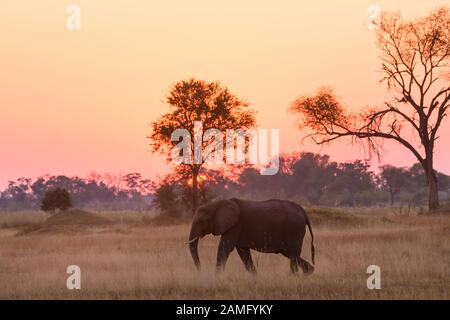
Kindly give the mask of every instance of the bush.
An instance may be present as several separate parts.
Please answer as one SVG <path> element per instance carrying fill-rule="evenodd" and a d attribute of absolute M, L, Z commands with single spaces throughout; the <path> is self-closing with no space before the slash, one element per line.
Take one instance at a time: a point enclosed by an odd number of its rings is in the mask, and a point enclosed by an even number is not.
<path fill-rule="evenodd" d="M 41 205 L 41 210 L 48 212 L 53 212 L 53 213 L 57 210 L 66 210 L 72 207 L 72 203 L 71 198 L 69 193 L 66 189 L 60 188 L 55 189 L 47 191 L 44 196 Z"/>
<path fill-rule="evenodd" d="M 173 217 L 177 217 L 181 216 L 181 215 L 178 191 L 175 185 L 168 183 L 162 183 L 155 191 L 155 201 L 154 199 L 156 205 L 162 212 L 165 215 Z"/>

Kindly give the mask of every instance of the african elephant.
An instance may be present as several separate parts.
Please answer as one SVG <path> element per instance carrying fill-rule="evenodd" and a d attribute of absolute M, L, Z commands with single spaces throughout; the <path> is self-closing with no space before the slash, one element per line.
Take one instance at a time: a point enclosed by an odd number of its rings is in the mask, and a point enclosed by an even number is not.
<path fill-rule="evenodd" d="M 281 200 L 251 201 L 232 198 L 228 200 L 221 200 L 202 206 L 197 209 L 193 218 L 189 239 L 190 251 L 196 267 L 200 270 L 200 262 L 198 254 L 198 242 L 200 238 L 208 234 L 221 235 L 217 256 L 217 270 L 222 270 L 230 253 L 236 249 L 248 272 L 256 272 L 249 249 L 267 253 L 280 253 L 289 258 L 292 273 L 297 273 L 299 265 L 304 273 L 309 274 L 314 271 L 314 267 L 309 263 L 300 257 L 307 224 L 311 235 L 311 258 L 314 265 L 314 255 L 313 234 L 310 222 L 303 208 L 299 205 L 289 201 Z"/>

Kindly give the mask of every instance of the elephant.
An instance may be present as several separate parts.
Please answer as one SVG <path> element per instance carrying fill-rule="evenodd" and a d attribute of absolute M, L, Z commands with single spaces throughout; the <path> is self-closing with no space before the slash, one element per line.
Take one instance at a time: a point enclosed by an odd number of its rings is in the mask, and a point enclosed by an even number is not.
<path fill-rule="evenodd" d="M 274 199 L 263 201 L 240 200 L 235 198 L 224 200 L 218 200 L 209 204 L 198 207 L 194 214 L 188 242 L 192 258 L 196 267 L 200 271 L 200 261 L 198 253 L 198 240 L 208 234 L 221 235 L 220 243 L 218 247 L 216 268 L 218 272 L 224 269 L 226 261 L 230 253 L 235 249 L 243 262 L 246 270 L 252 273 L 256 272 L 252 259 L 250 249 L 266 253 L 279 253 L 290 259 L 290 269 L 293 274 L 297 274 L 299 265 L 305 274 L 311 274 L 314 270 L 314 238 L 310 221 L 307 216 L 305 210 L 299 205 L 291 201 Z M 306 231 L 307 225 L 311 236 L 311 255 L 312 265 L 300 257 L 303 241 Z"/>

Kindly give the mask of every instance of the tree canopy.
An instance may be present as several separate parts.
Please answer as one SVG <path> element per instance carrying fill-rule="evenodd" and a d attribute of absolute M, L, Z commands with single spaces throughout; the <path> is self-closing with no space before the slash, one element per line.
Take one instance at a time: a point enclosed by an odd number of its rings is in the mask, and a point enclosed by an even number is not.
<path fill-rule="evenodd" d="M 72 207 L 72 201 L 69 193 L 66 189 L 60 188 L 50 190 L 46 191 L 41 204 L 41 210 L 48 212 L 54 212 L 58 209 L 59 210 L 66 210 Z"/>
<path fill-rule="evenodd" d="M 194 128 L 196 121 L 202 121 L 202 128 L 201 137 L 209 129 L 217 129 L 223 132 L 227 129 L 247 129 L 255 126 L 255 111 L 249 108 L 249 104 L 232 93 L 218 82 L 209 82 L 201 80 L 191 79 L 178 82 L 171 87 L 166 99 L 170 111 L 151 124 L 152 131 L 149 137 L 153 152 L 158 152 L 166 155 L 168 162 L 172 160 L 172 150 L 179 141 L 172 141 L 172 133 L 177 129 L 185 129 L 190 133 L 191 143 L 190 162 L 181 164 L 188 167 L 192 176 L 193 204 L 194 210 L 198 204 L 198 174 L 201 167 L 207 160 L 210 154 L 203 152 L 200 161 L 194 161 L 194 139 L 195 135 Z M 215 140 L 212 139 L 202 139 L 201 147 L 203 151 Z"/>

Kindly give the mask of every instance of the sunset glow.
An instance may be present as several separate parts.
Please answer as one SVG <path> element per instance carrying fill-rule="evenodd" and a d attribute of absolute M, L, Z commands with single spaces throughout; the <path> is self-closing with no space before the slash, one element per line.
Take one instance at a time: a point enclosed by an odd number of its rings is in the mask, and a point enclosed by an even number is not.
<path fill-rule="evenodd" d="M 364 309 L 385 313 L 376 300 L 405 311 L 417 315 L 419 310 L 428 316 L 440 303 L 424 309 L 420 301 L 448 300 L 450 296 L 450 10 L 450 0 L 213 0 L 39 0 L 1 1 L 0 7 L 0 300 L 37 301 L 31 308 L 18 308 L 16 303 L 10 304 L 14 316 L 23 310 L 44 311 L 64 319 L 66 311 L 56 313 L 53 305 L 79 300 L 69 314 L 74 317 L 84 315 L 83 300 L 95 309 L 95 300 L 115 300 L 111 307 L 99 306 L 99 315 L 144 313 L 135 308 L 141 305 L 146 315 L 185 319 L 244 318 L 285 319 L 291 315 L 328 310 L 361 316 L 350 303 L 367 300 Z M 117 300 L 140 300 L 128 309 Z"/>
<path fill-rule="evenodd" d="M 101 172 L 139 172 L 152 179 L 171 170 L 164 157 L 151 154 L 148 144 L 149 124 L 169 109 L 163 100 L 171 83 L 191 77 L 210 81 L 218 80 L 241 98 L 247 100 L 256 111 L 258 126 L 264 128 L 280 128 L 280 152 L 311 151 L 329 154 L 335 162 L 364 158 L 363 150 L 348 145 L 342 141 L 328 146 L 317 147 L 309 141 L 301 142 L 304 135 L 296 126 L 294 116 L 286 110 L 299 95 L 311 94 L 322 85 L 331 85 L 345 104 L 353 110 L 382 103 L 389 95 L 384 84 L 380 84 L 380 62 L 373 32 L 366 27 L 367 7 L 374 3 L 365 0 L 329 1 L 222 1 L 126 1 L 76 1 L 81 8 L 81 30 L 66 30 L 66 3 L 52 0 L 32 1 L 19 0 L 2 3 L 0 13 L 0 35 L 2 42 L 0 65 L 0 141 L 2 148 L 0 163 L 0 188 L 20 176 L 36 177 L 43 174 L 61 174 L 86 176 L 92 169 Z M 400 10 L 405 19 L 419 17 L 448 1 L 398 0 L 394 1 L 380 0 L 376 4 L 384 10 Z M 449 120 L 442 126 L 436 150 L 436 169 L 450 174 L 450 150 L 448 143 L 450 124 Z M 404 166 L 411 166 L 416 161 L 409 152 L 395 144 L 386 144 L 381 162 Z"/>

